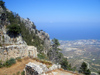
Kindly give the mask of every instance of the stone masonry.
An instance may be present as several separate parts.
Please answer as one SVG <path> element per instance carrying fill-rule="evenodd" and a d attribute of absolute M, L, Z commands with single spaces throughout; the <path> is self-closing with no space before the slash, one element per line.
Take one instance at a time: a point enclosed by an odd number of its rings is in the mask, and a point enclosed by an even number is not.
<path fill-rule="evenodd" d="M 13 58 L 21 57 L 21 58 L 30 56 L 34 58 L 37 57 L 37 48 L 33 46 L 21 45 L 8 45 L 10 46 L 0 47 L 0 60 L 5 61 L 8 59 Z"/>
<path fill-rule="evenodd" d="M 61 67 L 61 65 L 55 64 L 54 64 L 49 68 L 47 68 L 45 64 L 40 63 L 40 65 L 39 65 L 29 62 L 30 63 L 26 64 L 24 71 L 25 71 L 25 75 L 49 75 L 44 73 L 46 73 L 54 70 L 62 68 Z"/>

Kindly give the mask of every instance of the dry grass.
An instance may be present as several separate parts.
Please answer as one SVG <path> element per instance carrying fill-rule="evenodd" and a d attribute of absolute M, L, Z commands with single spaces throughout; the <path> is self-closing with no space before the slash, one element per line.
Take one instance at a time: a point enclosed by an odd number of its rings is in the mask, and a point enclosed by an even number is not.
<path fill-rule="evenodd" d="M 0 75 L 7 75 L 5 74 L 10 75 L 11 75 L 15 74 L 20 71 L 21 73 L 24 69 L 26 64 L 29 64 L 27 63 L 32 62 L 38 65 L 41 64 L 35 60 L 33 60 L 27 57 L 27 58 L 22 59 L 22 61 L 20 62 L 15 62 L 17 63 L 11 66 L 12 67 L 6 68 L 7 67 L 0 68 Z"/>
<path fill-rule="evenodd" d="M 52 65 L 52 62 L 50 61 L 45 60 L 41 60 L 37 58 L 33 58 L 33 60 L 37 60 L 35 61 L 48 65 Z"/>

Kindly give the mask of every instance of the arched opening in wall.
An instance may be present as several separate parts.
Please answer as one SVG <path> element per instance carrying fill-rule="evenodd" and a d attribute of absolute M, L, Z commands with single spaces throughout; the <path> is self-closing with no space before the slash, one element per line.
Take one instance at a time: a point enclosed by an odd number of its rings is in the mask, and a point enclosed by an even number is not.
<path fill-rule="evenodd" d="M 28 56 L 31 58 L 33 58 L 33 51 L 31 50 L 28 51 Z"/>
<path fill-rule="evenodd" d="M 30 58 L 30 52 L 29 50 L 28 55 Z"/>

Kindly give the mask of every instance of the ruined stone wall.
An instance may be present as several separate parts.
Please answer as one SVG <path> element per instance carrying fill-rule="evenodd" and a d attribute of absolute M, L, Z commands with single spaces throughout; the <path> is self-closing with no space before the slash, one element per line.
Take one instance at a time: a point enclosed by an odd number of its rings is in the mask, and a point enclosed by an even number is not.
<path fill-rule="evenodd" d="M 44 64 L 40 63 L 40 65 L 35 64 L 31 62 L 27 63 L 29 64 L 26 64 L 24 71 L 25 71 L 25 75 L 47 75 L 45 73 L 58 69 L 62 68 L 61 67 L 61 65 L 57 64 L 53 64 L 51 67 L 47 68 L 48 67 Z"/>
<path fill-rule="evenodd" d="M 8 59 L 13 58 L 21 57 L 21 58 L 29 56 L 34 57 L 34 58 L 37 57 L 37 48 L 34 47 L 34 46 L 20 45 L 8 45 L 10 46 L 0 47 L 0 60 L 5 61 Z"/>

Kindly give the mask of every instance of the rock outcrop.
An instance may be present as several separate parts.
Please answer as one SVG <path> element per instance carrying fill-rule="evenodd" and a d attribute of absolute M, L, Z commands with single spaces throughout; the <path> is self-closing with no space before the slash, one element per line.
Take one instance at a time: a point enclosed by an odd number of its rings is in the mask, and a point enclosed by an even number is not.
<path fill-rule="evenodd" d="M 8 14 L 7 16 L 6 12 L 14 14 L 9 10 L 7 9 L 4 10 L 0 5 L 0 43 L 1 41 L 4 45 L 4 43 L 7 44 L 26 44 L 26 43 L 22 38 L 21 34 L 16 38 L 15 39 L 8 36 L 7 33 L 6 26 L 11 24 L 10 23 L 10 22 L 8 18 L 7 19 Z M 30 33 L 32 32 L 36 34 L 36 36 L 38 36 L 41 40 L 45 41 L 44 42 L 43 46 L 44 48 L 43 52 L 46 54 L 47 54 L 47 52 L 50 48 L 50 39 L 49 34 L 41 30 L 42 31 L 37 30 L 36 27 L 33 22 L 28 19 L 21 18 L 19 15 L 16 15 L 16 19 L 17 17 L 18 19 L 21 23 L 24 23 L 24 25 L 26 28 L 27 29 L 28 29 Z M 19 25 L 20 27 L 20 24 Z"/>
<path fill-rule="evenodd" d="M 1 44 L 10 45 L 14 44 L 21 45 L 19 44 L 27 45 L 25 41 L 23 40 L 21 35 L 20 35 L 15 38 L 8 36 L 6 29 L 3 27 L 4 28 L 0 29 L 0 42 Z"/>
<path fill-rule="evenodd" d="M 38 36 L 39 36 L 40 39 L 44 41 L 44 45 L 45 49 L 44 47 L 44 53 L 47 54 L 47 52 L 50 48 L 50 38 L 49 34 L 41 30 L 42 31 L 37 30 L 36 27 L 33 22 L 28 19 L 24 19 L 20 17 L 19 16 L 21 23 L 22 21 L 25 25 L 27 29 L 28 27 L 29 31 L 29 32 L 33 32 Z"/>
<path fill-rule="evenodd" d="M 54 64 L 49 68 L 46 67 L 46 65 L 41 63 L 40 65 L 37 65 L 33 63 L 29 62 L 30 63 L 26 64 L 25 71 L 25 75 L 47 75 L 44 73 L 46 73 L 53 70 L 60 69 L 61 67 L 61 65 Z"/>

